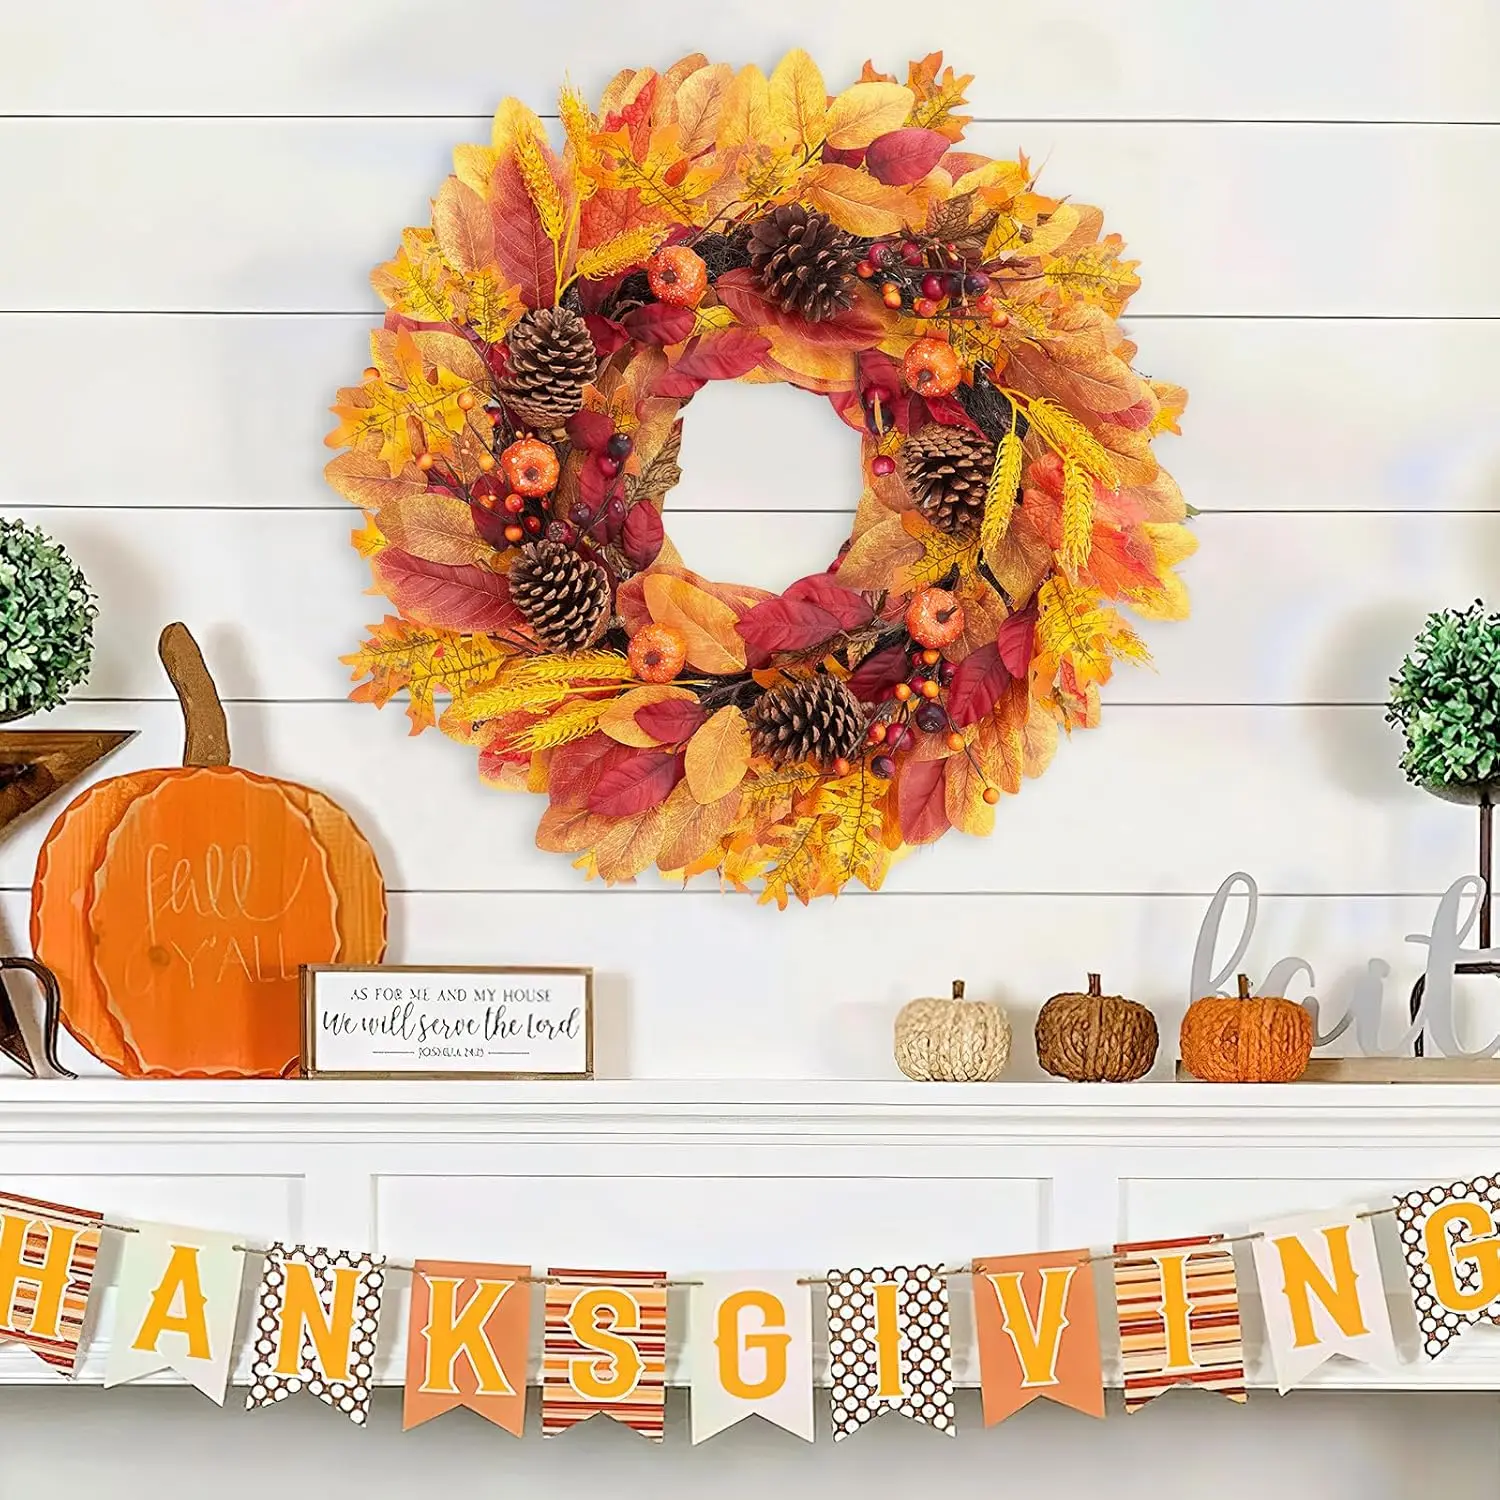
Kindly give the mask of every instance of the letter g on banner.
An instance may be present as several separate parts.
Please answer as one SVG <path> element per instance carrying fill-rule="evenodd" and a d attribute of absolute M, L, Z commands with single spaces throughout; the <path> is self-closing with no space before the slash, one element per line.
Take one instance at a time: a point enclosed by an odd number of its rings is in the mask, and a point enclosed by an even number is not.
<path fill-rule="evenodd" d="M 1439 1185 L 1397 1196 L 1395 1204 L 1404 1260 L 1426 1357 L 1436 1359 L 1459 1333 L 1480 1322 L 1500 1323 L 1500 1239 L 1495 1222 L 1500 1215 L 1500 1178 L 1482 1177 Z"/>

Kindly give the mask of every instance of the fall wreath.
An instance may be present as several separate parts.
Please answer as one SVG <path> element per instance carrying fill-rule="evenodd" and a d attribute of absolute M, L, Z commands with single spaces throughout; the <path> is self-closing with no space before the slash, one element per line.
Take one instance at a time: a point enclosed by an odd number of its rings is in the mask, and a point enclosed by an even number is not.
<path fill-rule="evenodd" d="M 547 794 L 536 842 L 612 882 L 655 867 L 684 877 L 707 872 L 780 903 L 881 881 L 895 857 L 950 830 L 988 834 L 999 797 L 1045 769 L 1061 728 L 1093 727 L 1114 662 L 1147 657 L 1115 603 L 1151 620 L 1185 617 L 1186 594 L 1172 567 L 1193 551 L 1180 491 L 1151 454 L 1152 437 L 1175 427 L 1186 393 L 1133 371 L 1134 347 L 1114 322 L 1139 280 L 1097 209 L 1039 194 L 1029 165 L 962 151 L 964 86 L 937 54 L 911 66 L 905 83 L 873 70 L 831 98 L 811 57 L 798 50 L 767 75 L 690 56 L 669 69 L 619 73 L 594 112 L 571 87 L 560 96 L 563 147 L 555 153 L 537 116 L 512 98 L 499 107 L 490 144 L 460 146 L 427 228 L 412 228 L 372 280 L 389 309 L 362 384 L 339 392 L 329 480 L 368 514 L 354 540 L 395 609 L 353 656 L 355 698 L 381 705 L 405 689 L 414 733 L 432 724 L 476 749 L 485 782 Z M 832 564 L 776 594 L 691 573 L 663 531 L 663 500 L 677 480 L 682 407 L 710 380 L 786 382 L 822 396 L 862 440 L 863 489 L 849 541 Z"/>

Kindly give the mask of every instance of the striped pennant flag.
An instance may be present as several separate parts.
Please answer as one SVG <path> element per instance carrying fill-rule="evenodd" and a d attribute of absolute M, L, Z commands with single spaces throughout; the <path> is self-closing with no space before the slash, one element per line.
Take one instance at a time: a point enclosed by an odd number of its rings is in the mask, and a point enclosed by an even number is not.
<path fill-rule="evenodd" d="M 102 1214 L 13 1195 L 0 1194 L 0 1340 L 22 1344 L 51 1366 L 69 1375 L 75 1373 L 88 1300 L 93 1285 L 102 1228 Z"/>
<path fill-rule="evenodd" d="M 652 1441 L 664 1438 L 666 1319 L 665 1273 L 660 1271 L 604 1271 L 552 1268 L 545 1303 L 542 1422 L 543 1436 L 554 1436 L 602 1412 Z"/>
<path fill-rule="evenodd" d="M 1243 1404 L 1246 1398 L 1241 1324 L 1234 1257 L 1220 1235 L 1117 1245 L 1114 1277 L 1123 1369 L 1125 1412 L 1134 1412 L 1168 1389 L 1178 1386 L 1198 1386 Z"/>

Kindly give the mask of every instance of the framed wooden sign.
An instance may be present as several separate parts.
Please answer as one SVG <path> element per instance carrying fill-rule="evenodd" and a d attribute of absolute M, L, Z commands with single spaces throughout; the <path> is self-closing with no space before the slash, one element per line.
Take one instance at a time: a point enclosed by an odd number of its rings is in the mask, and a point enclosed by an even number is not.
<path fill-rule="evenodd" d="M 538 967 L 306 965 L 301 968 L 303 1011 L 301 1063 L 304 1076 L 336 1079 L 451 1078 L 586 1079 L 593 1077 L 593 972 L 591 968 Z"/>

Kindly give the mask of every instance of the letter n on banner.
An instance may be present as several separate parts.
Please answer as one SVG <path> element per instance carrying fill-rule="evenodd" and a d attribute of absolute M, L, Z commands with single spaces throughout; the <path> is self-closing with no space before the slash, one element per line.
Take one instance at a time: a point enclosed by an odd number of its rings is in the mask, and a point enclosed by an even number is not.
<path fill-rule="evenodd" d="M 1233 1251 L 1216 1236 L 1116 1245 L 1115 1286 L 1124 1382 L 1125 1411 L 1130 1414 L 1174 1386 L 1193 1386 L 1213 1391 L 1242 1404 L 1246 1399 L 1241 1326 Z"/>
<path fill-rule="evenodd" d="M 1040 1396 L 1096 1417 L 1104 1418 L 1105 1406 L 1093 1272 L 1087 1249 L 974 1260 L 972 1274 L 985 1424 L 994 1426 Z"/>
<path fill-rule="evenodd" d="M 466 1407 L 517 1436 L 523 1435 L 530 1314 L 530 1266 L 418 1261 L 414 1267 L 408 1333 L 403 1427 L 407 1430 L 457 1407 Z"/>
<path fill-rule="evenodd" d="M 555 1283 L 547 1286 L 542 1416 L 544 1436 L 555 1436 L 602 1411 L 648 1439 L 662 1441 L 664 1434 L 666 1300 L 665 1273 L 552 1269 L 548 1273 Z"/>
<path fill-rule="evenodd" d="M 1500 1323 L 1500 1177 L 1496 1176 L 1436 1185 L 1396 1197 L 1395 1206 L 1404 1259 L 1426 1357 L 1436 1359 L 1459 1333 L 1480 1322 Z"/>
<path fill-rule="evenodd" d="M 48 1364 L 69 1375 L 75 1371 L 88 1299 L 92 1288 L 99 1248 L 102 1214 L 11 1195 L 0 1195 L 0 1341 L 20 1342 Z"/>
<path fill-rule="evenodd" d="M 374 1371 L 373 1366 L 385 1280 L 384 1260 L 364 1253 L 273 1242 L 265 1253 L 265 1265 L 257 1300 L 248 1409 L 271 1405 L 305 1389 L 361 1426 L 367 1422 Z"/>
<path fill-rule="evenodd" d="M 843 1440 L 889 1409 L 954 1436 L 955 1431 L 948 1283 L 937 1265 L 829 1271 L 827 1304 L 831 1417 L 836 1441 Z"/>

